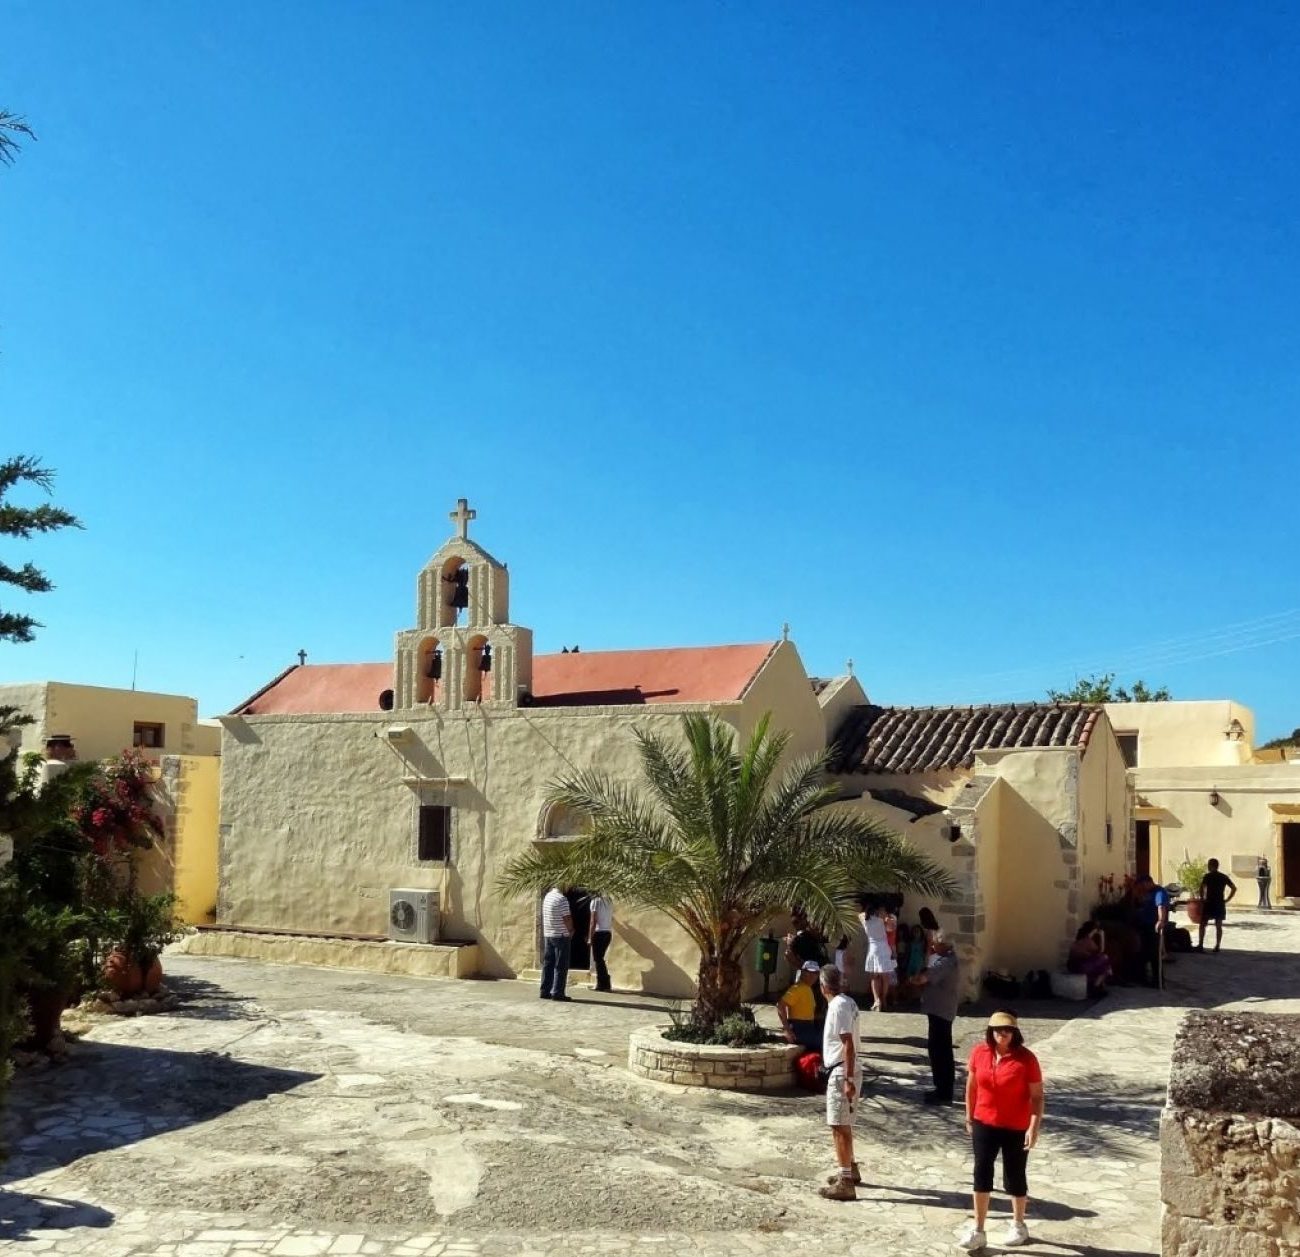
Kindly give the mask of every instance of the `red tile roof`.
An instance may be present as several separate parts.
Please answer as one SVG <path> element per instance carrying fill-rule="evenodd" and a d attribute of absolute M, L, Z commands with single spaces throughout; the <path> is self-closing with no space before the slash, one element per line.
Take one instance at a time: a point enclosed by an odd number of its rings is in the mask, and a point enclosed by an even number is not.
<path fill-rule="evenodd" d="M 1074 747 L 1085 750 L 1101 709 L 1096 705 L 1027 703 L 968 707 L 886 708 L 874 705 L 855 707 L 837 736 L 831 767 L 833 772 L 869 774 L 903 774 L 973 766 L 976 751 L 996 749 Z"/>
<path fill-rule="evenodd" d="M 291 667 L 235 709 L 232 714 L 305 714 L 371 712 L 380 710 L 379 697 L 381 692 L 393 687 L 393 668 L 390 663 L 368 664 L 311 664 Z"/>
<path fill-rule="evenodd" d="M 535 657 L 531 704 L 538 706 L 718 702 L 738 699 L 774 649 L 774 642 L 745 645 L 570 653 Z"/>
<path fill-rule="evenodd" d="M 742 645 L 552 654 L 535 657 L 530 706 L 638 705 L 657 703 L 704 703 L 737 700 L 774 650 L 775 642 Z M 293 666 L 235 709 L 233 714 L 322 714 L 379 711 L 379 694 L 394 685 L 391 663 Z"/>

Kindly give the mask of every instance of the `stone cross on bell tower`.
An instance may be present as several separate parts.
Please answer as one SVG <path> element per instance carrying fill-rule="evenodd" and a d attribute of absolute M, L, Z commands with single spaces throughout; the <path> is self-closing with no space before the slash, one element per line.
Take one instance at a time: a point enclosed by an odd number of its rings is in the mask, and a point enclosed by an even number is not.
<path fill-rule="evenodd" d="M 450 712 L 489 705 L 514 707 L 521 690 L 528 690 L 532 679 L 532 635 L 529 629 L 509 623 L 509 574 L 506 566 L 468 537 L 468 527 L 478 514 L 462 496 L 449 514 L 454 532 L 425 565 L 417 578 L 417 626 L 397 633 L 395 709 Z"/>
<path fill-rule="evenodd" d="M 463 540 L 468 538 L 468 526 L 470 521 L 476 519 L 477 512 L 469 507 L 467 499 L 462 497 L 458 499 L 456 510 L 449 513 L 449 517 L 456 526 L 458 538 Z"/>

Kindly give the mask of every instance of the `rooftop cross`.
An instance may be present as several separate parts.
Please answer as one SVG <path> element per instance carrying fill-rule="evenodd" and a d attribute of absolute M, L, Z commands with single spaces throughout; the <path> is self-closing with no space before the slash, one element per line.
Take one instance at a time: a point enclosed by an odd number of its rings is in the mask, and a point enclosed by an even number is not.
<path fill-rule="evenodd" d="M 476 518 L 476 511 L 468 507 L 467 499 L 460 498 L 454 511 L 449 513 L 449 517 L 457 526 L 457 534 L 460 539 L 468 539 L 468 525 L 470 521 Z"/>

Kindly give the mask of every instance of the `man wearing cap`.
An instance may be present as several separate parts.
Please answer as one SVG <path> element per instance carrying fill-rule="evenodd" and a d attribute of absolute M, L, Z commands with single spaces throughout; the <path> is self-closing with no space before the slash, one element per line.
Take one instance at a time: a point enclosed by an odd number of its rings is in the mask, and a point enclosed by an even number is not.
<path fill-rule="evenodd" d="M 1141 932 L 1142 960 L 1144 980 L 1151 986 L 1163 988 L 1163 941 L 1169 913 L 1170 895 L 1163 887 L 1156 884 L 1150 875 L 1146 874 L 1139 878 L 1136 887 L 1139 896 L 1137 916 Z M 1150 978 L 1145 977 L 1149 970 Z"/>
<path fill-rule="evenodd" d="M 776 1009 L 786 1041 L 800 1045 L 811 1051 L 818 1051 L 822 1045 L 822 1033 L 816 1017 L 816 1003 L 814 991 L 822 968 L 813 959 L 802 963 L 793 983 L 778 1000 Z"/>
<path fill-rule="evenodd" d="M 856 1003 L 844 990 L 844 977 L 836 966 L 829 964 L 822 967 L 820 975 L 821 989 L 828 1002 L 822 1045 L 823 1065 L 828 1072 L 826 1098 L 826 1120 L 831 1129 L 838 1169 L 818 1192 L 828 1200 L 856 1201 L 855 1185 L 862 1180 L 853 1153 L 853 1125 L 862 1079 L 861 1065 L 858 1056 L 859 1009 Z"/>

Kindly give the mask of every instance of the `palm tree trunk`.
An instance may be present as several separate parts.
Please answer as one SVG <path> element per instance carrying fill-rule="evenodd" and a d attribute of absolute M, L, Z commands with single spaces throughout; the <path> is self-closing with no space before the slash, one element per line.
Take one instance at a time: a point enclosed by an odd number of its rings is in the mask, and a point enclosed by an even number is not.
<path fill-rule="evenodd" d="M 743 972 L 739 961 L 725 949 L 714 955 L 702 954 L 699 968 L 696 998 L 693 1009 L 694 1018 L 700 1025 L 715 1026 L 726 1017 L 740 1010 Z"/>

